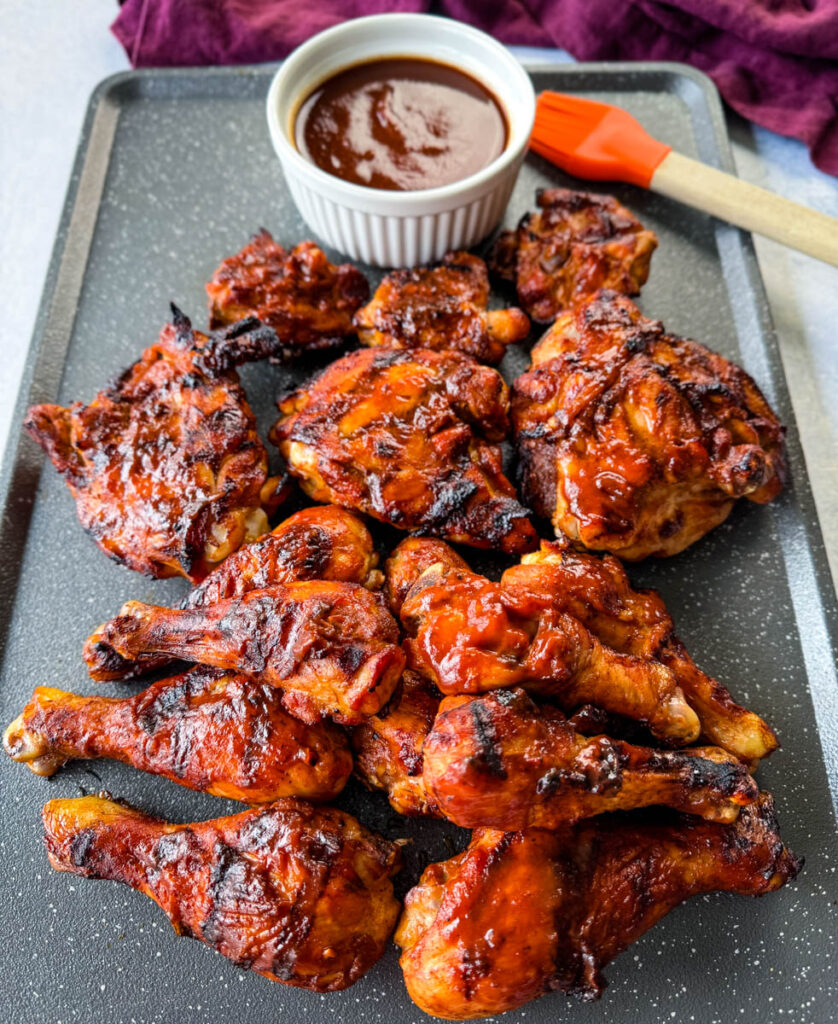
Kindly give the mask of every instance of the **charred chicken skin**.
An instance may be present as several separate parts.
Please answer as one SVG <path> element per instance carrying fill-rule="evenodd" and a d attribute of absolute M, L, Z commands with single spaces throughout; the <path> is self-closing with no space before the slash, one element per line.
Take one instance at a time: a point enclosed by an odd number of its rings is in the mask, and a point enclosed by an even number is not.
<path fill-rule="evenodd" d="M 369 297 L 369 285 L 363 275 L 351 264 L 333 265 L 319 247 L 311 241 L 302 242 L 289 252 L 275 242 L 269 233 L 263 229 L 241 251 L 221 264 L 206 287 L 210 302 L 210 322 L 213 327 L 225 325 L 247 316 L 255 316 L 276 331 L 283 355 L 289 357 L 305 351 L 329 348 L 340 344 L 353 332 L 352 315 Z"/>
<path fill-rule="evenodd" d="M 7 729 L 2 740 L 9 757 L 27 764 L 35 774 L 49 776 L 70 759 L 112 758 L 194 789 L 253 804 L 270 802 L 282 797 L 297 796 L 312 800 L 330 800 L 341 791 L 352 771 L 353 761 L 344 733 L 330 723 L 304 724 L 283 710 L 280 690 L 218 669 L 199 667 L 185 674 L 156 682 L 137 696 L 121 699 L 81 696 L 39 686 L 20 716 Z"/>
<path fill-rule="evenodd" d="M 661 751 L 633 745 L 601 735 L 589 739 L 578 734 L 562 713 L 549 706 L 537 707 L 521 689 L 495 691 L 480 697 L 451 697 L 444 699 L 422 749 L 424 787 L 443 815 L 464 828 L 489 827 L 510 831 L 537 828 L 554 829 L 604 812 L 662 805 L 717 821 L 733 822 L 742 806 L 757 800 L 758 788 L 744 766 L 720 748 L 702 747 L 676 751 Z"/>
<path fill-rule="evenodd" d="M 743 809 L 735 824 L 718 824 L 691 818 L 672 824 L 637 824 L 619 817 L 592 819 L 570 829 L 515 832 L 477 830 L 464 853 L 426 869 L 416 887 L 409 892 L 395 938 L 403 951 L 400 961 L 410 996 L 425 1013 L 449 1019 L 470 1019 L 502 1013 L 550 991 L 561 990 L 585 999 L 598 998 L 604 987 L 601 969 L 666 914 L 689 897 L 718 890 L 756 896 L 774 891 L 795 877 L 802 863 L 780 841 L 771 796 L 762 793 L 758 802 Z"/>
<path fill-rule="evenodd" d="M 257 433 L 255 419 L 233 368 L 238 364 L 277 353 L 278 340 L 274 332 L 251 318 L 210 337 L 193 330 L 189 320 L 173 306 L 174 320 L 161 331 L 159 342 L 145 350 L 141 358 L 87 405 L 41 405 L 30 408 L 24 427 L 46 452 L 71 489 L 83 527 L 107 555 L 133 569 L 157 577 L 182 575 L 197 583 L 218 563 L 243 543 L 267 531 L 268 521 L 263 506 L 271 501 L 277 482 L 268 478 L 267 453 Z"/>
<path fill-rule="evenodd" d="M 78 875 L 122 882 L 152 898 L 168 916 L 177 934 L 201 940 L 243 969 L 252 970 L 272 980 L 319 992 L 341 990 L 354 983 L 381 957 L 400 910 L 390 883 L 400 864 L 397 846 L 367 831 L 350 815 L 289 798 L 232 816 L 188 825 L 172 825 L 110 800 L 91 796 L 48 802 L 43 811 L 46 848 L 53 868 Z"/>
<path fill-rule="evenodd" d="M 535 198 L 540 211 L 524 215 L 516 230 L 502 233 L 489 261 L 494 274 L 516 283 L 519 302 L 536 322 L 549 323 L 564 309 L 605 287 L 630 295 L 636 295 L 647 280 L 651 256 L 657 245 L 657 237 L 612 197 L 557 188 L 539 191 Z"/>
<path fill-rule="evenodd" d="M 352 744 L 355 754 L 355 773 L 368 787 L 385 791 L 391 805 L 398 813 L 408 816 L 438 815 L 437 802 L 428 794 L 423 774 L 423 744 L 434 723 L 442 696 L 433 686 L 417 674 L 407 670 L 388 703 L 379 712 L 353 731 Z"/>
<path fill-rule="evenodd" d="M 400 678 L 405 659 L 399 644 L 398 630 L 381 597 L 356 584 L 318 581 L 279 585 L 201 607 L 175 610 L 131 601 L 124 605 L 119 616 L 105 626 L 102 639 L 124 657 L 133 658 L 146 653 L 158 653 L 235 672 L 282 689 L 284 708 L 308 724 L 329 716 L 341 724 L 357 725 L 385 705 Z"/>
<path fill-rule="evenodd" d="M 404 643 L 409 667 L 431 680 L 444 694 L 476 694 L 500 688 L 518 687 L 555 701 L 570 712 L 587 702 L 646 724 L 655 736 L 675 747 L 691 743 L 698 737 L 700 724 L 669 669 L 657 662 L 619 653 L 604 645 L 574 617 L 514 591 L 473 572 L 437 564 L 426 570 L 412 587 L 401 608 L 400 618 L 408 636 Z"/>
<path fill-rule="evenodd" d="M 275 585 L 316 579 L 357 583 L 374 590 L 381 585 L 382 577 L 370 533 L 358 517 L 333 505 L 300 510 L 281 523 L 270 533 L 242 547 L 231 555 L 186 596 L 181 608 L 196 608 L 240 596 L 252 590 L 268 588 Z M 164 655 L 142 655 L 134 659 L 123 658 L 103 639 L 106 622 L 87 639 L 83 654 L 90 676 L 98 682 L 136 678 L 166 666 L 173 660 Z"/>
<path fill-rule="evenodd" d="M 270 435 L 311 499 L 356 509 L 403 530 L 419 531 L 477 547 L 518 554 L 536 546 L 535 531 L 502 470 L 501 441 L 507 432 L 508 391 L 499 373 L 455 352 L 373 350 L 356 351 L 334 362 L 310 382 L 279 403 L 282 415 Z"/>
<path fill-rule="evenodd" d="M 384 277 L 370 302 L 355 314 L 354 321 L 361 344 L 374 347 L 445 350 L 456 350 L 490 365 L 500 362 L 508 345 L 523 341 L 529 333 L 529 320 L 519 308 L 488 311 L 489 289 L 488 271 L 483 260 L 467 252 L 448 252 L 439 266 L 397 270 Z"/>
<path fill-rule="evenodd" d="M 667 333 L 660 322 L 646 319 L 628 297 L 606 290 L 562 315 L 532 350 L 532 368 L 515 381 L 512 404 L 513 429 L 521 459 L 523 495 L 536 512 L 581 547 L 612 552 L 627 560 L 673 555 L 685 549 L 726 518 L 738 497 L 762 504 L 776 498 L 787 478 L 783 428 L 752 379 L 739 367 L 695 342 Z"/>
<path fill-rule="evenodd" d="M 775 733 L 761 717 L 736 703 L 724 686 L 697 667 L 674 630 L 674 624 L 660 596 L 653 590 L 633 590 L 621 562 L 610 556 L 601 557 L 575 550 L 565 538 L 553 542 L 542 541 L 540 550 L 523 556 L 520 564 L 507 569 L 503 576 L 504 586 L 545 607 L 558 608 L 578 619 L 605 644 L 619 652 L 641 658 L 658 660 L 672 672 L 687 701 L 700 718 L 702 740 L 723 748 L 751 767 L 779 746 Z"/>

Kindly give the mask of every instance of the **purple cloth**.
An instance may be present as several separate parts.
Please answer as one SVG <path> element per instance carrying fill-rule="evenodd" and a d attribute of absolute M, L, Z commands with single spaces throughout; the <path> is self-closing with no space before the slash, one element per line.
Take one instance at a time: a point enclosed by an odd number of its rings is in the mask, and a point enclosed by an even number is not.
<path fill-rule="evenodd" d="M 430 11 L 473 23 L 507 44 L 563 47 L 579 60 L 671 60 L 689 63 L 709 74 L 730 106 L 757 124 L 805 142 L 817 167 L 838 176 L 838 0 L 437 0 L 272 0 L 126 0 L 112 28 L 135 67 L 251 63 L 280 59 L 311 35 L 350 17 L 393 11 Z"/>

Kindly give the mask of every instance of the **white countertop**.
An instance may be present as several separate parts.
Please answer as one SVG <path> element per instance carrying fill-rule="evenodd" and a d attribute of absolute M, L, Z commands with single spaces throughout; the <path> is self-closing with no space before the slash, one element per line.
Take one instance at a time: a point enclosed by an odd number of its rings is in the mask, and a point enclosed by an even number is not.
<path fill-rule="evenodd" d="M 123 51 L 107 29 L 119 9 L 113 0 L 85 0 L 81 3 L 47 0 L 32 4 L 0 0 L 0 155 L 2 159 L 0 185 L 0 273 L 4 286 L 3 358 L 0 362 L 0 451 L 4 450 L 11 428 L 12 413 L 88 98 L 100 80 L 129 66 Z M 838 377 L 838 270 L 758 237 L 756 247 L 782 349 L 786 372 L 834 576 L 838 580 Z M 838 218 L 838 180 L 815 170 L 803 145 L 731 118 L 736 164 L 742 177 Z M 540 59 L 571 59 L 554 51 L 518 49 L 519 55 Z"/>

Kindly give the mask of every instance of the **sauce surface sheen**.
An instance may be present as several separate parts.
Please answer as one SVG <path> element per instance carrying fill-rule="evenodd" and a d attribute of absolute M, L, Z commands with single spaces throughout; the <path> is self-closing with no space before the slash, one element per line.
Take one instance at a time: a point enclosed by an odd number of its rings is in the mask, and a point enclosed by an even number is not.
<path fill-rule="evenodd" d="M 342 69 L 315 89 L 300 106 L 294 122 L 294 141 L 300 153 L 326 172 L 352 183 L 379 189 L 407 191 L 432 188 L 462 180 L 487 166 L 505 150 L 508 132 L 505 116 L 496 98 L 482 83 L 450 65 L 420 58 L 395 57 L 379 59 Z"/>

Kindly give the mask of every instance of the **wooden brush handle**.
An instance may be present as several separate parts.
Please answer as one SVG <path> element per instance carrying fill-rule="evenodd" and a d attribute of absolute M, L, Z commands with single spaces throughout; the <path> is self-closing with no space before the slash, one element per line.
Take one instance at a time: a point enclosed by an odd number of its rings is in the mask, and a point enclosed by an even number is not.
<path fill-rule="evenodd" d="M 702 210 L 747 230 L 758 233 L 838 267 L 838 220 L 678 153 L 672 150 L 657 167 L 649 185 L 650 189 Z"/>

